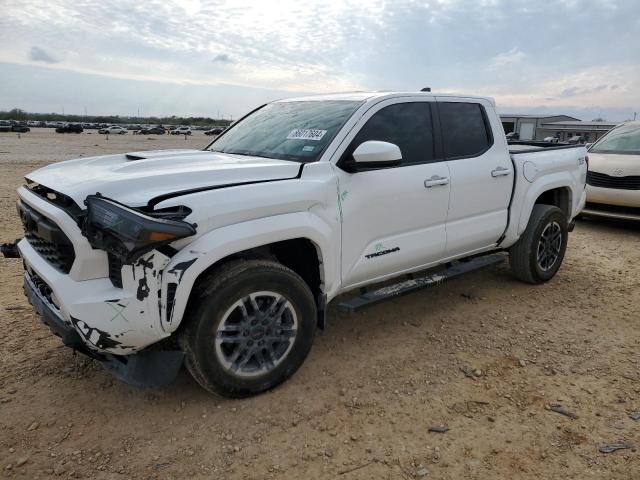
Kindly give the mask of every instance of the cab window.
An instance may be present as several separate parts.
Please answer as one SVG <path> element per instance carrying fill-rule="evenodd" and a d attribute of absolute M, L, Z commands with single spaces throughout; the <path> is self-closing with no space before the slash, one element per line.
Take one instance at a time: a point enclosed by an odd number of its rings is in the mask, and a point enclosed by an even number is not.
<path fill-rule="evenodd" d="M 481 155 L 489 149 L 493 143 L 493 139 L 490 127 L 483 108 L 479 103 L 448 102 L 438 102 L 438 106 L 442 130 L 444 151 L 447 159 L 467 158 Z"/>
<path fill-rule="evenodd" d="M 400 148 L 402 157 L 400 166 L 435 162 L 435 150 L 433 130 L 432 113 L 430 103 L 424 102 L 394 104 L 383 108 L 374 114 L 361 129 L 351 143 L 343 158 L 350 158 L 357 147 L 364 142 L 372 140 L 383 141 L 395 144 Z"/>

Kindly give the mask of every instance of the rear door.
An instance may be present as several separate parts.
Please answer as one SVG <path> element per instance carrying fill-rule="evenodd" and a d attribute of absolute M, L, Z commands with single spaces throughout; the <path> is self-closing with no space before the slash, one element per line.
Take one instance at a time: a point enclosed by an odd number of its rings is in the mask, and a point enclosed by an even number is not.
<path fill-rule="evenodd" d="M 446 240 L 445 226 L 450 192 L 448 165 L 442 158 L 440 146 L 434 134 L 435 112 L 432 107 L 435 103 L 431 96 L 387 100 L 371 108 L 363 117 L 345 140 L 347 146 L 338 163 L 338 199 L 342 221 L 342 275 L 344 288 L 378 280 L 440 260 L 444 255 Z M 385 141 L 399 145 L 402 155 L 400 166 L 356 171 L 345 171 L 344 163 L 360 144 L 369 140 Z"/>
<path fill-rule="evenodd" d="M 507 149 L 506 142 L 502 135 L 495 139 L 492 132 L 502 132 L 502 128 L 491 104 L 487 101 L 473 100 L 463 98 L 437 97 L 444 150 L 451 176 L 451 191 L 447 223 L 447 235 L 446 256 L 457 256 L 483 249 L 495 244 L 504 232 L 508 221 L 508 210 L 513 185 L 514 171 Z"/>

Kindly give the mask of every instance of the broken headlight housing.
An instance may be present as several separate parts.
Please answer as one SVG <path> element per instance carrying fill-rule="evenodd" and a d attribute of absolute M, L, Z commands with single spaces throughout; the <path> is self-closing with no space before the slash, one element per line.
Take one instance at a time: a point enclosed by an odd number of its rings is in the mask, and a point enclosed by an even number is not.
<path fill-rule="evenodd" d="M 175 241 L 196 234 L 195 225 L 182 221 L 163 218 L 157 218 L 98 195 L 89 195 L 85 201 L 87 210 L 82 229 L 82 233 L 88 239 L 91 246 L 95 248 L 104 250 L 120 258 L 125 264 L 129 264 L 142 255 L 150 251 Z"/>

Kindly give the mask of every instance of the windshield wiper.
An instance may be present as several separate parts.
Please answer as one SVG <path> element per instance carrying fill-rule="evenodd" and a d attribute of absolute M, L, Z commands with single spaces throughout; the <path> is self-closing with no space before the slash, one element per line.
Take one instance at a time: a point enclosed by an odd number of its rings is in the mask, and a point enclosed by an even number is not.
<path fill-rule="evenodd" d="M 299 163 L 309 163 L 305 161 L 292 158 L 282 158 L 282 156 L 272 155 L 265 155 L 252 152 L 240 151 L 232 151 L 210 150 L 208 151 L 219 153 L 229 154 L 234 155 L 249 156 L 269 159 L 274 160 L 280 160 L 291 161 Z"/>

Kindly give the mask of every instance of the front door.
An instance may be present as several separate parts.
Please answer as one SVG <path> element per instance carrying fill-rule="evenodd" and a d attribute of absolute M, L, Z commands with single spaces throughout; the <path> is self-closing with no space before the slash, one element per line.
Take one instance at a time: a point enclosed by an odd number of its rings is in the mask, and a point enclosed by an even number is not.
<path fill-rule="evenodd" d="M 448 165 L 442 158 L 439 142 L 435 142 L 432 99 L 419 98 L 388 99 L 367 112 L 346 140 L 348 146 L 338 163 L 338 190 L 342 219 L 342 273 L 343 287 L 351 287 L 382 279 L 438 261 L 444 256 L 446 241 L 445 227 L 450 193 L 450 177 Z M 349 158 L 357 146 L 370 139 L 393 143 L 399 146 L 402 156 L 400 165 L 389 168 L 347 172 L 340 168 L 345 159 Z"/>

